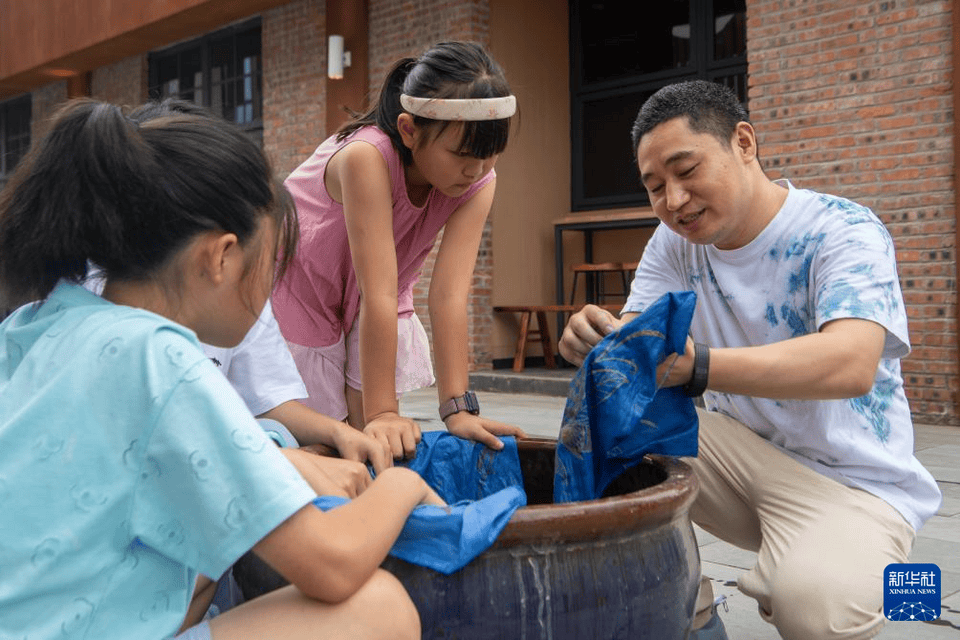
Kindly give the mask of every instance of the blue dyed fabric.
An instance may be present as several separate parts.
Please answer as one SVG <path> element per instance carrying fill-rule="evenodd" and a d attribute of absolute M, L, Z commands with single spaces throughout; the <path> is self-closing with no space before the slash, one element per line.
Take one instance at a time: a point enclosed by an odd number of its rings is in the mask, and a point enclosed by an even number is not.
<path fill-rule="evenodd" d="M 649 306 L 645 312 L 599 342 L 587 357 L 571 383 L 557 446 L 554 491 L 555 503 L 599 498 L 609 483 L 627 469 L 639 463 L 645 454 L 652 453 L 680 456 L 697 455 L 698 417 L 692 400 L 678 388 L 657 389 L 656 367 L 668 354 L 683 352 L 696 302 L 696 295 L 687 291 L 666 294 Z"/>
<path fill-rule="evenodd" d="M 390 552 L 394 557 L 447 574 L 459 570 L 493 543 L 516 509 L 526 504 L 516 440 L 512 437 L 503 437 L 504 448 L 498 453 L 481 444 L 459 438 L 444 431 L 432 431 L 424 433 L 414 458 L 404 465 L 419 473 L 424 479 L 448 504 L 446 508 L 422 505 L 413 510 Z M 315 499 L 313 504 L 325 510 L 347 503 L 347 498 L 323 496 Z"/>

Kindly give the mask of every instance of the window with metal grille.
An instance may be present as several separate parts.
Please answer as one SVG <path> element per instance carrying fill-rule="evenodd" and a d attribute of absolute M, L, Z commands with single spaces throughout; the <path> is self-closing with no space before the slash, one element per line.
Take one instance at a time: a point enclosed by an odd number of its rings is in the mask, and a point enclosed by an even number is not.
<path fill-rule="evenodd" d="M 645 205 L 649 202 L 639 182 L 630 140 L 630 131 L 640 105 L 659 88 L 682 80 L 705 79 L 722 83 L 732 88 L 746 105 L 746 0 L 659 0 L 654 8 L 643 2 L 616 0 L 570 0 L 571 76 L 572 206 L 573 211 Z"/>
<path fill-rule="evenodd" d="M 31 140 L 31 118 L 32 100 L 30 94 L 9 100 L 0 102 L 0 189 L 4 186 L 20 160 L 25 155 L 29 148 Z"/>
<path fill-rule="evenodd" d="M 262 128 L 261 23 L 257 18 L 151 54 L 149 58 L 149 95 L 154 99 L 177 97 L 205 107 L 240 126 L 262 144 Z"/>

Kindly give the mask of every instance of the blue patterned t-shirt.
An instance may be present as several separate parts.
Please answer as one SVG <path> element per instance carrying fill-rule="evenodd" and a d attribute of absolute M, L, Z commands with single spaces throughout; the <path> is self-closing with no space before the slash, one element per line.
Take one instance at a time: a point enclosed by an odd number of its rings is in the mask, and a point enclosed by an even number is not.
<path fill-rule="evenodd" d="M 745 347 L 769 344 L 816 332 L 831 319 L 854 318 L 870 320 L 886 328 L 886 341 L 873 388 L 863 397 L 837 400 L 775 400 L 709 391 L 703 396 L 708 409 L 737 419 L 795 459 L 828 477 L 877 495 L 899 510 L 916 529 L 939 508 L 940 494 L 934 480 L 913 455 L 913 425 L 901 378 L 900 359 L 910 351 L 907 324 L 891 237 L 879 219 L 869 209 L 845 199 L 798 189 L 786 183 L 790 191 L 779 213 L 752 242 L 732 251 L 689 243 L 661 224 L 645 249 L 624 312 L 639 312 L 667 291 L 693 290 L 699 299 L 691 327 L 692 338 L 714 347 Z"/>
<path fill-rule="evenodd" d="M 242 554 L 316 495 L 266 436 L 229 383 L 203 353 L 193 332 L 150 312 L 112 304 L 76 285 L 60 284 L 45 302 L 22 307 L 0 325 L 0 538 L 0 638 L 128 640 L 156 640 L 172 636 L 183 621 L 198 573 L 217 578 Z"/>

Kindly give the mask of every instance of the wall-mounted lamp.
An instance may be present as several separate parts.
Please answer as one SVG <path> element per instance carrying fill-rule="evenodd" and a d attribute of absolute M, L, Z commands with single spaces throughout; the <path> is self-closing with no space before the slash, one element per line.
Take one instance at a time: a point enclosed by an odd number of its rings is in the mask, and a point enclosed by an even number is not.
<path fill-rule="evenodd" d="M 344 51 L 344 38 L 340 35 L 330 35 L 328 41 L 328 78 L 333 79 L 342 79 L 344 76 L 344 68 L 351 66 L 351 53 L 348 51 Z"/>

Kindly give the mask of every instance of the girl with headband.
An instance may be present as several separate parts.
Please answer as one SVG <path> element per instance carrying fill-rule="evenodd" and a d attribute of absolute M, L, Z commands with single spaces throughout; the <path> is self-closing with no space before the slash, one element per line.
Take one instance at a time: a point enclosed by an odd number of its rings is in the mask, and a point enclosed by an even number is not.
<path fill-rule="evenodd" d="M 444 230 L 430 285 L 429 308 L 434 341 L 440 416 L 451 433 L 500 449 L 499 435 L 524 435 L 519 428 L 482 418 L 475 395 L 468 389 L 467 305 L 478 248 L 497 184 L 493 165 L 505 148 L 516 103 L 499 66 L 481 46 L 472 43 L 450 42 L 436 45 L 417 59 L 401 59 L 388 74 L 375 105 L 324 142 L 285 182 L 296 203 L 301 227 L 299 250 L 272 295 L 274 313 L 311 396 L 304 402 L 320 412 L 349 423 L 389 445 L 395 458 L 412 455 L 421 436 L 415 421 L 399 415 L 399 395 L 434 383 L 427 335 L 413 309 L 413 287 L 440 231 Z"/>
<path fill-rule="evenodd" d="M 83 99 L 63 106 L 0 194 L 0 290 L 13 301 L 26 302 L 0 325 L 0 504 L 8 515 L 0 520 L 3 569 L 0 573 L 0 637 L 130 639 L 288 638 L 346 637 L 420 638 L 418 613 L 399 581 L 379 567 L 414 506 L 439 501 L 416 472 L 400 467 L 385 468 L 357 499 L 325 513 L 311 504 L 322 484 L 316 455 L 274 445 L 200 346 L 200 341 L 225 348 L 237 345 L 257 319 L 270 293 L 278 251 L 281 274 L 295 249 L 297 221 L 291 202 L 257 145 L 235 126 L 219 118 L 187 113 L 134 121 L 115 106 Z M 250 548 L 293 584 L 201 623 L 213 592 L 213 581 Z M 92 261 L 105 279 L 101 298 L 80 285 Z"/>

